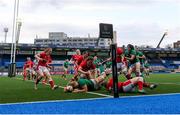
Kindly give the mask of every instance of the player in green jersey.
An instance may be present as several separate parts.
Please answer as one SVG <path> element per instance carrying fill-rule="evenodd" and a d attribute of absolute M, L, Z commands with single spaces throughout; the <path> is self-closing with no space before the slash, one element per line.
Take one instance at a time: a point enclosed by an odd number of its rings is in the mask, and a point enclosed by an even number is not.
<path fill-rule="evenodd" d="M 150 64 L 147 62 L 149 61 L 145 61 L 144 68 L 146 69 L 144 69 L 146 76 L 150 76 L 149 75 L 150 68 L 149 70 L 150 67 Z"/>
<path fill-rule="evenodd" d="M 132 72 L 134 71 L 137 77 L 140 76 L 140 61 L 138 57 L 137 53 L 133 45 L 129 44 L 128 44 L 127 48 L 129 49 L 126 51 L 125 52 L 125 56 L 128 61 L 129 64 L 128 73 L 126 76 L 127 79 L 130 79 L 131 77 Z"/>
<path fill-rule="evenodd" d="M 105 79 L 107 75 L 108 74 L 110 73 L 107 73 L 111 71 L 105 71 L 103 74 L 96 78 L 92 79 L 79 79 L 76 81 L 70 81 L 66 87 L 64 89 L 65 92 L 70 92 L 77 93 L 81 92 L 94 91 L 100 89 L 102 85 L 103 84 Z"/>
<path fill-rule="evenodd" d="M 66 77 L 67 73 L 68 75 L 68 70 L 69 64 L 70 64 L 68 59 L 67 58 L 64 62 L 63 67 L 63 73 L 62 77 L 66 80 L 67 80 Z"/>
<path fill-rule="evenodd" d="M 136 48 L 137 54 L 138 59 L 139 58 L 141 66 L 140 67 L 141 72 L 141 76 L 144 77 L 145 67 L 144 66 L 146 58 L 144 54 L 140 51 L 138 50 L 140 49 Z"/>

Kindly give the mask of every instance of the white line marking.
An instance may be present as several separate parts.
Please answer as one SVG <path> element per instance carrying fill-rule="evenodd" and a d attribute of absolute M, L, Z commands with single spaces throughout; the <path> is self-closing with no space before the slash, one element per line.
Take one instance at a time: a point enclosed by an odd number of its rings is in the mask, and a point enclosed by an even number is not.
<path fill-rule="evenodd" d="M 180 85 L 180 83 L 170 83 L 166 82 L 168 83 L 157 82 L 156 84 L 161 84 L 174 85 Z M 152 82 L 150 83 L 154 83 L 156 82 Z"/>
<path fill-rule="evenodd" d="M 85 93 L 92 94 L 101 96 L 108 97 L 112 97 L 114 96 L 104 94 L 92 92 L 87 92 Z M 59 86 L 61 88 L 65 88 L 63 86 Z"/>
<path fill-rule="evenodd" d="M 92 92 L 88 92 L 86 93 L 97 95 L 107 97 L 112 97 L 114 96 L 104 94 Z"/>
<path fill-rule="evenodd" d="M 13 105 L 26 104 L 34 104 L 39 103 L 37 104 L 42 103 L 47 103 L 60 102 L 71 102 L 75 101 L 73 102 L 80 101 L 84 101 L 93 100 L 97 100 L 106 99 L 110 97 L 104 97 L 102 98 L 90 98 L 86 99 L 88 98 L 84 99 L 78 99 L 64 100 L 57 100 L 43 101 L 38 101 L 30 102 L 26 102 L 12 103 L 6 103 L 0 104 L 0 106 L 3 105 Z"/>

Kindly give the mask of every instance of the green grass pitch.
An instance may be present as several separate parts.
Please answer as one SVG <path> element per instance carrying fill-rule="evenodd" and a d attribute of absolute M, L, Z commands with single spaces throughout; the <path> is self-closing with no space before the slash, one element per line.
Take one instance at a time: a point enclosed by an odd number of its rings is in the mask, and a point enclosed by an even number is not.
<path fill-rule="evenodd" d="M 18 76 L 13 78 L 5 77 L 0 77 L 0 103 L 6 103 L 25 102 L 43 101 L 52 100 L 60 100 L 77 99 L 96 98 L 102 97 L 106 97 L 106 95 L 111 95 L 110 93 L 105 90 L 105 87 L 98 91 L 94 92 L 99 94 L 85 93 L 64 93 L 62 88 L 52 91 L 49 86 L 40 84 L 38 86 L 38 90 L 34 90 L 34 83 L 31 81 L 24 81 L 22 80 L 22 76 Z M 150 77 L 144 79 L 148 82 L 156 83 L 159 84 L 157 88 L 153 90 L 148 89 L 144 88 L 147 92 L 146 96 L 147 95 L 158 94 L 177 93 L 180 93 L 180 74 L 151 74 Z M 65 86 L 67 83 L 67 81 L 56 75 L 57 76 L 53 76 L 56 85 Z M 120 96 L 141 95 L 138 93 L 120 93 Z M 125 81 L 125 78 L 121 76 L 119 79 L 121 81 Z M 69 79 L 73 76 L 69 74 L 68 79 Z M 104 96 L 102 95 L 100 94 L 104 94 Z"/>

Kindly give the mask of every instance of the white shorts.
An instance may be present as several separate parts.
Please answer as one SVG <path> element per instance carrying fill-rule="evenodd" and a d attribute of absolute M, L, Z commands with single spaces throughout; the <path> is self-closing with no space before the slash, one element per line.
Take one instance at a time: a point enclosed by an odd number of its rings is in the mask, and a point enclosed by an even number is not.
<path fill-rule="evenodd" d="M 68 71 L 68 68 L 63 67 L 65 73 L 66 72 Z"/>
<path fill-rule="evenodd" d="M 127 68 L 125 64 L 123 63 L 117 63 L 117 67 L 118 71 L 124 72 L 127 71 Z"/>
<path fill-rule="evenodd" d="M 124 81 L 122 88 L 123 88 L 123 92 L 133 92 L 135 89 L 135 85 L 129 80 L 125 82 Z"/>
<path fill-rule="evenodd" d="M 36 73 L 36 72 L 33 68 L 31 72 L 34 76 Z"/>
<path fill-rule="evenodd" d="M 49 69 L 47 67 L 43 66 L 39 66 L 38 69 L 38 73 L 41 75 L 45 75 L 43 74 L 50 75 Z"/>
<path fill-rule="evenodd" d="M 34 69 L 33 71 L 33 68 L 26 68 L 26 71 L 30 73 L 33 73 Z"/>
<path fill-rule="evenodd" d="M 96 79 L 90 79 L 92 82 L 94 86 L 95 91 L 96 90 L 100 89 L 100 85 L 94 80 Z"/>
<path fill-rule="evenodd" d="M 87 79 L 87 75 L 85 74 L 80 74 L 80 78 L 85 79 Z"/>

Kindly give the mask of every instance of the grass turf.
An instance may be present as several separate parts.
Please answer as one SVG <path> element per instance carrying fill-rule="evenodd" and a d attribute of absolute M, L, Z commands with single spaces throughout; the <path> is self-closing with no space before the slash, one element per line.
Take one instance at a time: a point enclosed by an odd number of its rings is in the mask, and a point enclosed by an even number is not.
<path fill-rule="evenodd" d="M 52 91 L 49 86 L 45 86 L 41 84 L 38 85 L 38 90 L 33 90 L 34 85 L 35 84 L 30 81 L 22 81 L 22 76 L 17 76 L 19 77 L 12 78 L 4 77 L 0 77 L 0 103 L 6 103 L 25 102 L 41 101 L 54 100 L 59 100 L 78 99 L 91 98 L 95 98 L 104 97 L 99 95 L 86 93 L 64 93 L 62 88 Z M 148 82 L 159 83 L 159 86 L 155 89 L 153 90 L 145 89 L 148 93 L 145 95 L 150 94 L 155 94 L 174 93 L 180 93 L 180 74 L 151 74 L 149 78 L 144 79 Z M 63 79 L 59 76 L 53 76 L 53 78 L 56 84 L 61 86 L 65 86 L 67 83 L 67 81 Z M 108 93 L 103 87 L 101 90 L 94 92 L 103 94 L 110 95 L 109 91 Z M 121 96 L 140 95 L 137 93 L 120 93 L 120 97 Z M 121 76 L 119 79 L 121 81 L 125 81 L 125 78 Z M 72 77 L 71 75 L 66 78 L 70 79 Z"/>

